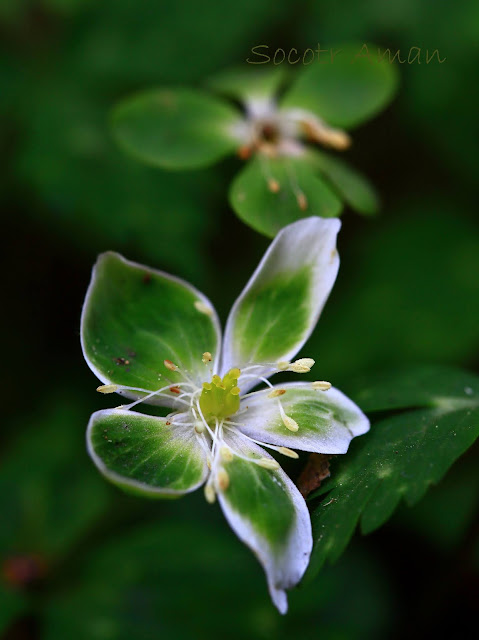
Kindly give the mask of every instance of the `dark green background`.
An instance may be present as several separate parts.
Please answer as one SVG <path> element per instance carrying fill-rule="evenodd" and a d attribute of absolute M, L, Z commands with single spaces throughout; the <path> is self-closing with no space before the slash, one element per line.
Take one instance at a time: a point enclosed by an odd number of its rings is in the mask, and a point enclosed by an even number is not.
<path fill-rule="evenodd" d="M 327 379 L 347 392 L 357 377 L 401 364 L 448 363 L 479 371 L 479 242 L 477 208 L 479 5 L 473 0 L 322 1 L 318 2 L 187 0 L 177 3 L 147 0 L 2 0 L 0 7 L 0 188 L 3 268 L 2 353 L 4 411 L 1 430 L 0 631 L 8 639 L 39 638 L 101 640 L 167 638 L 320 638 L 324 640 L 467 636 L 466 625 L 477 605 L 479 552 L 477 541 L 477 447 L 464 456 L 415 509 L 401 508 L 385 527 L 364 539 L 358 536 L 337 565 L 325 568 L 315 582 L 291 594 L 289 616 L 281 618 L 269 602 L 263 575 L 253 556 L 233 537 L 217 508 L 206 505 L 200 492 L 177 502 L 149 502 L 123 495 L 100 479 L 84 448 L 84 431 L 91 411 L 111 405 L 113 399 L 95 394 L 96 380 L 81 358 L 78 317 L 96 253 L 109 249 L 189 279 L 215 302 L 222 320 L 269 243 L 238 221 L 227 205 L 227 186 L 240 165 L 234 158 L 206 171 L 168 174 L 138 165 L 115 148 L 108 131 L 107 114 L 116 101 L 141 88 L 183 84 L 200 87 L 209 74 L 245 61 L 252 46 L 327 48 L 348 40 L 369 41 L 407 54 L 410 47 L 422 47 L 422 64 L 400 65 L 401 85 L 397 99 L 382 115 L 353 133 L 354 147 L 345 155 L 376 184 L 384 201 L 381 217 L 367 220 L 346 212 L 339 241 L 342 264 L 336 286 L 305 354 L 317 360 L 316 377 Z M 425 50 L 438 48 L 445 63 L 425 64 Z"/>

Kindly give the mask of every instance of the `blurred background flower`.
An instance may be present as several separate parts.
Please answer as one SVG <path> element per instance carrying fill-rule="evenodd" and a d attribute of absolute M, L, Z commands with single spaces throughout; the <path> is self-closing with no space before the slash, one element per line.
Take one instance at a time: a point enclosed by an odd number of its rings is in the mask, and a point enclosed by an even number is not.
<path fill-rule="evenodd" d="M 173 503 L 143 502 L 122 494 L 99 479 L 85 452 L 84 433 L 89 414 L 100 406 L 95 377 L 84 368 L 78 340 L 81 305 L 97 253 L 107 248 L 187 279 L 216 301 L 222 320 L 269 242 L 236 219 L 226 202 L 227 187 L 239 167 L 235 158 L 207 170 L 175 174 L 148 168 L 124 156 L 111 139 L 107 117 L 115 102 L 146 87 L 182 84 L 199 88 L 213 74 L 244 62 L 258 43 L 283 48 L 329 47 L 344 41 L 370 42 L 407 53 L 412 46 L 439 51 L 445 63 L 398 64 L 401 80 L 398 97 L 381 115 L 354 132 L 354 144 L 343 156 L 370 178 L 383 199 L 382 215 L 371 220 L 345 214 L 339 249 L 342 261 L 337 284 L 306 351 L 317 360 L 317 374 L 349 393 L 356 376 L 367 378 L 382 369 L 410 363 L 444 363 L 479 370 L 479 240 L 477 215 L 478 95 L 477 85 L 479 6 L 472 0 L 444 3 L 407 0 L 328 3 L 248 0 L 227 6 L 218 0 L 184 0 L 181 5 L 151 0 L 3 0 L 0 6 L 0 190 L 4 263 L 3 360 L 5 405 L 1 432 L 0 631 L 7 638 L 104 640 L 207 637 L 341 639 L 466 636 L 477 600 L 479 552 L 477 537 L 477 447 L 470 450 L 416 508 L 400 508 L 384 528 L 364 538 L 359 535 L 334 567 L 327 565 L 313 582 L 291 593 L 289 616 L 281 619 L 269 603 L 260 567 L 228 530 L 217 509 L 205 524 L 203 498 L 194 495 Z"/>

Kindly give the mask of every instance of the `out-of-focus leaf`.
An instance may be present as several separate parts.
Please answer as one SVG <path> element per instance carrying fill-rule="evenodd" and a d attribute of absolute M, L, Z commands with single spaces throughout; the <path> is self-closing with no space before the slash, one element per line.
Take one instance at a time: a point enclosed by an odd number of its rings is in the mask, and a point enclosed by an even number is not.
<path fill-rule="evenodd" d="M 354 127 L 375 115 L 389 103 L 396 89 L 398 78 L 395 66 L 387 61 L 379 61 L 376 46 L 359 43 L 333 47 L 332 51 L 336 52 L 332 60 L 329 54 L 320 54 L 323 58 L 322 62 L 315 60 L 298 78 L 281 102 L 282 107 L 305 109 L 314 113 L 331 125 L 346 128 Z"/>
<path fill-rule="evenodd" d="M 128 153 L 147 164 L 167 169 L 194 169 L 210 165 L 235 150 L 240 145 L 234 134 L 235 127 L 241 120 L 241 114 L 227 103 L 201 92 L 187 89 L 159 89 L 146 92 L 126 99 L 115 107 L 112 116 L 112 127 L 116 140 Z"/>
<path fill-rule="evenodd" d="M 335 561 L 343 551 L 359 521 L 362 533 L 369 533 L 385 522 L 392 514 L 402 498 L 411 506 L 421 499 L 430 485 L 438 482 L 457 458 L 472 445 L 479 434 L 479 378 L 470 374 L 466 392 L 463 387 L 465 374 L 459 371 L 457 383 L 452 372 L 448 383 L 439 399 L 434 393 L 426 400 L 426 391 L 420 404 L 431 408 L 408 411 L 374 423 L 368 435 L 354 442 L 348 455 L 337 464 L 330 477 L 315 495 L 329 493 L 312 514 L 313 532 L 315 543 L 308 573 L 311 578 L 326 560 Z M 414 371 L 409 377 L 414 380 Z M 406 389 L 405 402 L 408 398 Z"/>
<path fill-rule="evenodd" d="M 76 573 L 75 587 L 56 595 L 46 606 L 45 640 L 85 640 L 123 639 L 148 640 L 161 632 L 162 637 L 180 640 L 206 635 L 213 638 L 221 636 L 228 627 L 228 637 L 236 640 L 274 638 L 285 640 L 295 634 L 306 640 L 317 638 L 317 626 L 321 620 L 322 638 L 332 640 L 342 637 L 367 640 L 384 630 L 391 604 L 390 594 L 379 569 L 372 558 L 349 554 L 335 570 L 326 570 L 313 587 L 291 591 L 291 605 L 287 617 L 281 617 L 270 602 L 261 569 L 247 548 L 232 536 L 225 536 L 226 524 L 222 527 L 223 533 L 201 521 L 169 522 L 161 521 L 125 533 L 107 541 L 89 554 Z M 351 573 L 362 576 L 360 581 L 350 580 Z"/>
<path fill-rule="evenodd" d="M 18 425 L 19 437 L 13 444 L 2 452 L 2 462 L 0 466 L 0 493 L 2 497 L 2 520 L 0 530 L 0 547 L 5 554 L 33 553 L 45 557 L 46 563 L 68 549 L 102 514 L 108 502 L 108 489 L 106 484 L 99 476 L 86 455 L 84 437 L 86 418 L 80 411 L 74 395 L 67 395 L 57 392 L 51 396 L 51 407 L 23 415 Z"/>
<path fill-rule="evenodd" d="M 257 155 L 243 168 L 230 187 L 229 198 L 232 207 L 243 221 L 257 231 L 272 238 L 285 226 L 299 219 L 312 216 L 327 217 L 335 217 L 341 212 L 342 204 L 328 185 L 312 167 L 307 155 L 300 157 L 286 157 L 268 158 Z"/>
<path fill-rule="evenodd" d="M 373 187 L 363 175 L 338 158 L 329 154 L 318 152 L 310 155 L 314 158 L 316 165 L 327 178 L 338 193 L 339 197 L 343 200 L 353 209 L 359 213 L 367 215 L 372 215 L 377 213 L 380 205 L 378 196 Z"/>
<path fill-rule="evenodd" d="M 354 231 L 349 240 L 349 251 L 341 251 L 341 267 L 336 285 L 316 331 L 309 342 L 308 353 L 321 363 L 321 376 L 347 391 L 348 381 L 360 372 L 384 369 L 414 362 L 468 364 L 479 346 L 479 260 L 479 232 L 475 223 L 457 215 L 455 205 L 443 203 L 436 206 L 430 201 L 420 205 L 402 206 L 367 229 Z M 344 227 L 342 234 L 348 234 L 348 227 Z"/>

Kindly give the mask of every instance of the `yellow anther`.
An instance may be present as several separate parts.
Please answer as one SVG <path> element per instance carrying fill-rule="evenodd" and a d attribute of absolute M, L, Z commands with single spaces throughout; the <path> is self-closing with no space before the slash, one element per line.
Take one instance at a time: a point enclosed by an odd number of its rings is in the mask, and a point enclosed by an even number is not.
<path fill-rule="evenodd" d="M 231 395 L 236 396 L 238 396 L 240 393 L 240 389 L 237 385 L 230 390 Z"/>
<path fill-rule="evenodd" d="M 290 417 L 286 415 L 284 415 L 282 419 L 283 420 L 283 424 L 285 425 L 287 429 L 293 432 L 297 432 L 299 428 L 299 426 L 295 420 Z"/>
<path fill-rule="evenodd" d="M 206 365 L 207 363 L 212 361 L 212 354 L 209 352 L 204 352 L 202 358 L 202 362 Z"/>
<path fill-rule="evenodd" d="M 262 467 L 269 470 L 275 470 L 280 468 L 280 467 L 279 463 L 275 460 L 271 458 L 269 458 L 263 457 L 257 461 L 257 464 Z"/>
<path fill-rule="evenodd" d="M 292 364 L 288 361 L 279 361 L 277 364 L 277 368 L 282 371 L 286 371 L 290 366 Z"/>
<path fill-rule="evenodd" d="M 300 191 L 297 195 L 296 200 L 297 198 L 298 207 L 303 211 L 305 211 L 308 207 L 308 202 L 306 197 L 304 193 Z"/>
<path fill-rule="evenodd" d="M 296 373 L 306 373 L 310 371 L 312 366 L 316 363 L 312 358 L 301 358 L 292 363 L 289 367 L 288 370 L 292 371 Z"/>
<path fill-rule="evenodd" d="M 316 381 L 312 383 L 312 388 L 320 390 L 325 391 L 329 390 L 332 386 L 330 382 L 324 381 Z"/>
<path fill-rule="evenodd" d="M 274 178 L 270 178 L 268 181 L 268 189 L 273 193 L 278 193 L 280 189 L 280 185 L 278 181 Z"/>
<path fill-rule="evenodd" d="M 194 303 L 195 308 L 201 313 L 206 314 L 204 315 L 211 316 L 213 313 L 213 309 L 202 301 L 197 300 Z"/>
<path fill-rule="evenodd" d="M 228 474 L 224 468 L 220 468 L 217 473 L 216 476 L 218 486 L 221 491 L 226 491 L 228 488 L 230 483 L 230 479 Z"/>
<path fill-rule="evenodd" d="M 233 368 L 228 372 L 227 376 L 228 375 L 232 378 L 236 379 L 237 380 L 241 374 L 241 370 L 240 369 L 236 367 L 237 368 Z"/>
<path fill-rule="evenodd" d="M 269 398 L 275 398 L 285 394 L 286 393 L 286 389 L 274 389 L 266 396 Z"/>
<path fill-rule="evenodd" d="M 226 462 L 231 462 L 233 459 L 233 454 L 230 448 L 226 446 L 222 446 L 220 450 L 220 454 L 223 461 Z"/>
<path fill-rule="evenodd" d="M 164 362 L 164 366 L 171 371 L 176 371 L 178 368 L 178 366 L 176 365 L 171 361 L 167 359 L 165 359 Z"/>
<path fill-rule="evenodd" d="M 97 387 L 96 391 L 97 391 L 104 394 L 108 394 L 116 392 L 118 388 L 118 385 L 112 384 L 108 384 L 106 385 L 102 385 L 98 387 Z"/>
<path fill-rule="evenodd" d="M 204 423 L 200 421 L 196 421 L 195 424 L 194 429 L 197 434 L 201 434 L 205 431 L 205 427 Z"/>
<path fill-rule="evenodd" d="M 211 484 L 206 484 L 204 489 L 204 493 L 206 501 L 211 504 L 215 503 L 216 496 L 214 488 Z"/>
<path fill-rule="evenodd" d="M 294 459 L 298 459 L 299 455 L 294 451 L 286 447 L 278 447 L 278 452 L 286 456 Z"/>

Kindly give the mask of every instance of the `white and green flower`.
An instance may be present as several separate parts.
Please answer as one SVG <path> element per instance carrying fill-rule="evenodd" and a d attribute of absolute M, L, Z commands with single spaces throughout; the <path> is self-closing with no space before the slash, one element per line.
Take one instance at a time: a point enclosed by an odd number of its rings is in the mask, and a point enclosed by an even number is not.
<path fill-rule="evenodd" d="M 231 184 L 229 198 L 232 208 L 242 220 L 259 232 L 272 237 L 284 226 L 299 219 L 312 216 L 334 217 L 340 214 L 345 204 L 362 214 L 371 215 L 379 209 L 379 200 L 373 188 L 362 175 L 329 151 L 345 151 L 351 143 L 350 131 L 374 116 L 391 101 L 397 84 L 397 74 L 394 65 L 358 56 L 361 46 L 352 45 L 339 48 L 333 61 L 311 64 L 290 77 L 278 67 L 246 65 L 242 68 L 217 74 L 208 84 L 213 93 L 180 87 L 161 88 L 144 91 L 121 102 L 113 111 L 112 124 L 115 137 L 124 150 L 145 163 L 169 170 L 195 169 L 208 166 L 234 153 L 247 162 Z"/>
<path fill-rule="evenodd" d="M 178 497 L 203 486 L 206 499 L 212 503 L 217 498 L 227 520 L 238 536 L 254 551 L 265 570 L 272 600 L 282 614 L 288 609 L 285 590 L 297 584 L 306 569 L 312 547 L 311 525 L 305 500 L 275 458 L 298 457 L 294 449 L 331 454 L 345 453 L 352 438 L 369 430 L 369 421 L 354 403 L 325 381 L 271 384 L 267 378 L 280 371 L 308 374 L 314 362 L 311 358 L 293 359 L 312 331 L 334 283 L 340 265 L 335 243 L 341 222 L 312 217 L 292 224 L 279 233 L 231 310 L 222 341 L 217 314 L 208 299 L 188 283 L 167 274 L 128 261 L 114 252 L 101 255 L 94 269 L 82 315 L 82 350 L 90 367 L 103 384 L 97 389 L 104 393 L 117 393 L 132 400 L 130 404 L 93 413 L 87 431 L 88 449 L 97 467 L 109 480 L 127 490 L 150 497 Z M 167 417 L 156 417 L 131 410 L 142 403 L 172 408 Z M 254 390 L 260 383 L 266 388 Z"/>

